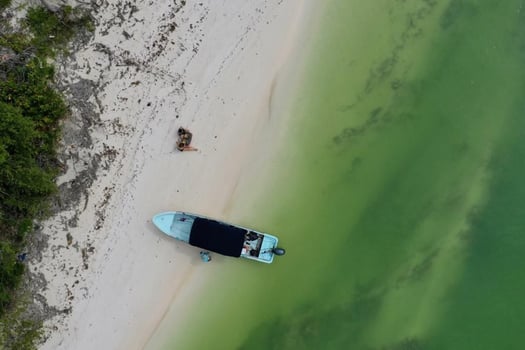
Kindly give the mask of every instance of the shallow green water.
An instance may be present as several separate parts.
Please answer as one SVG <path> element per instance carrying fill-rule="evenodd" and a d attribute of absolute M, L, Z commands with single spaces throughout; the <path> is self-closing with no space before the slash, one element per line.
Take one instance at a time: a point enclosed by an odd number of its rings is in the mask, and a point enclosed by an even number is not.
<path fill-rule="evenodd" d="M 521 260 L 525 249 L 525 64 L 525 15 L 522 1 L 402 0 L 349 1 L 331 0 L 323 17 L 323 30 L 313 42 L 306 85 L 298 93 L 284 151 L 267 162 L 276 170 L 264 185 L 267 190 L 260 196 L 241 199 L 231 211 L 243 214 L 240 223 L 277 233 L 289 253 L 270 266 L 226 261 L 220 279 L 188 323 L 188 329 L 166 348 L 189 349 L 440 349 L 521 349 L 525 338 L 522 331 L 525 320 L 525 271 Z"/>

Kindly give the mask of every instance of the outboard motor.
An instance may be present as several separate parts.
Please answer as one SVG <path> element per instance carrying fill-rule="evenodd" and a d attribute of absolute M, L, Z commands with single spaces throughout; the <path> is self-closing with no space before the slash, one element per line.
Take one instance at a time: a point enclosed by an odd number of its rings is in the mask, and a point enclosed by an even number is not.
<path fill-rule="evenodd" d="M 286 255 L 285 254 L 286 252 L 284 248 L 283 248 L 276 247 L 272 249 L 272 251 L 275 255 L 280 256 Z"/>

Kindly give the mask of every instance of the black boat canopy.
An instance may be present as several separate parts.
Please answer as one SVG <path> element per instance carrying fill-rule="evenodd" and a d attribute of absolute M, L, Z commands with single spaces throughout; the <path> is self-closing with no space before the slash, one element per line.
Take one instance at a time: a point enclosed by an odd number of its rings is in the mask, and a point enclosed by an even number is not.
<path fill-rule="evenodd" d="M 240 257 L 244 243 L 246 230 L 231 225 L 208 219 L 200 218 L 195 218 L 190 235 L 189 244 L 201 248 L 232 257 Z"/>

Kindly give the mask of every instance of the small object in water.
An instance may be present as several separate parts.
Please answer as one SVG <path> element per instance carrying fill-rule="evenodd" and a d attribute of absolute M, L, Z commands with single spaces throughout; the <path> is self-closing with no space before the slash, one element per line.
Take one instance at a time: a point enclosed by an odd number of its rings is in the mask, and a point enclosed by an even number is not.
<path fill-rule="evenodd" d="M 276 255 L 281 256 L 285 255 L 286 252 L 285 249 L 277 247 L 276 247 L 274 248 L 273 248 L 272 252 Z"/>
<path fill-rule="evenodd" d="M 211 261 L 211 257 L 209 252 L 207 251 L 201 251 L 200 254 L 201 260 L 204 262 L 209 262 Z"/>

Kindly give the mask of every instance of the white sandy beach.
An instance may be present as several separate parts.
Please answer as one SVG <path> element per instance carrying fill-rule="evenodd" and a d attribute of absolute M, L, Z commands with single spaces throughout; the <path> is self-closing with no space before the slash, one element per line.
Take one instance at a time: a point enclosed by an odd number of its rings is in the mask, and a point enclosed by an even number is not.
<path fill-rule="evenodd" d="M 77 206 L 64 211 L 42 224 L 49 246 L 39 262 L 32 261 L 30 271 L 43 274 L 49 284 L 39 292 L 51 306 L 63 311 L 45 324 L 47 338 L 40 349 L 143 349 L 171 304 L 191 305 L 189 297 L 198 292 L 213 269 L 199 260 L 198 250 L 178 243 L 157 231 L 150 222 L 152 215 L 165 210 L 184 210 L 232 221 L 228 209 L 238 184 L 247 173 L 242 169 L 254 154 L 276 151 L 257 136 L 275 127 L 271 115 L 280 105 L 286 85 L 280 78 L 298 40 L 313 3 L 298 0 L 152 1 L 145 4 L 111 0 L 100 2 L 96 17 L 98 22 L 94 38 L 58 70 L 65 85 L 92 82 L 97 93 L 86 98 L 101 118 L 88 127 L 93 144 L 86 148 L 70 142 L 63 145 L 68 156 L 66 172 L 58 181 L 65 186 L 72 186 L 90 158 L 96 157 L 100 162 L 95 179 Z M 194 133 L 192 145 L 199 149 L 195 152 L 180 152 L 175 149 L 177 130 L 182 125 Z M 80 111 L 73 108 L 73 116 L 64 123 L 76 124 L 81 117 Z"/>

